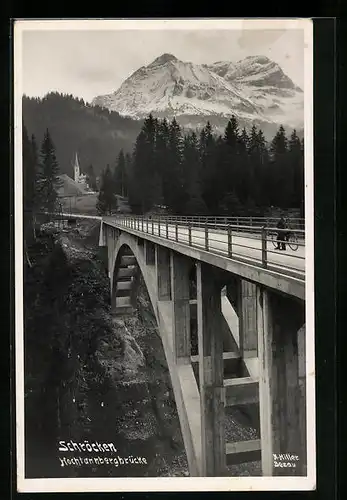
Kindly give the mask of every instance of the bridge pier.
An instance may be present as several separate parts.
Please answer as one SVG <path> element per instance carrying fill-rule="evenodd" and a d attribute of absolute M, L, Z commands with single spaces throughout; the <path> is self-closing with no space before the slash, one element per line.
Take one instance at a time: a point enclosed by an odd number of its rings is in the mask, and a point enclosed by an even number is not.
<path fill-rule="evenodd" d="M 176 362 L 190 364 L 191 348 L 190 325 L 190 287 L 189 274 L 191 265 L 189 259 L 181 254 L 171 251 L 170 256 L 171 289 L 172 299 L 173 337 L 174 354 L 176 357 Z"/>
<path fill-rule="evenodd" d="M 155 245 L 151 241 L 145 240 L 144 243 L 144 249 L 145 261 L 146 265 L 155 265 Z"/>
<path fill-rule="evenodd" d="M 257 345 L 258 341 L 257 336 L 256 300 L 256 285 L 245 280 L 241 280 L 240 292 L 241 296 L 240 301 L 239 328 L 240 351 L 242 358 L 257 357 Z"/>
<path fill-rule="evenodd" d="M 171 290 L 170 267 L 170 251 L 168 248 L 157 245 L 155 247 L 156 280 L 157 282 L 157 288 L 158 300 L 171 300 Z"/>
<path fill-rule="evenodd" d="M 256 303 L 256 284 L 250 282 L 233 276 L 229 278 L 229 280 L 226 286 L 227 294 L 226 293 L 228 299 L 239 319 L 239 329 L 237 337 L 239 347 L 239 351 L 242 358 L 257 357 L 257 345 L 258 341 L 257 334 Z"/>
<path fill-rule="evenodd" d="M 216 273 L 212 266 L 198 261 L 197 266 L 197 295 L 198 329 L 199 375 L 201 414 L 202 456 L 202 476 L 221 476 L 225 474 L 226 466 L 226 452 L 224 427 L 225 411 L 224 405 L 225 395 L 223 380 L 224 367 L 223 362 L 223 338 L 221 334 L 222 321 L 221 302 L 221 286 L 216 277 Z"/>
<path fill-rule="evenodd" d="M 262 468 L 263 476 L 291 475 L 301 475 L 306 463 L 305 442 L 306 436 L 303 432 L 302 419 L 303 404 L 300 386 L 299 369 L 298 332 L 304 320 L 304 307 L 294 300 L 271 292 L 262 287 L 257 287 L 257 309 L 259 361 L 260 368 L 259 385 L 260 424 L 262 447 Z M 290 454 L 299 456 L 295 468 L 276 466 L 286 459 L 278 460 L 279 455 Z"/>
<path fill-rule="evenodd" d="M 110 287 L 111 301 L 113 296 L 113 277 L 115 262 L 115 251 L 117 239 L 117 232 L 119 231 L 111 226 L 108 226 L 106 235 L 108 251 L 108 271 L 110 283 Z"/>

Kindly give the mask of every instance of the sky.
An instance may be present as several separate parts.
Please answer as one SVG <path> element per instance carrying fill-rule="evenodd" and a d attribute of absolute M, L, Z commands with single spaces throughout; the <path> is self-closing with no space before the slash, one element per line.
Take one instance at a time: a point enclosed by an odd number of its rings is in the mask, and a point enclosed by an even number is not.
<path fill-rule="evenodd" d="M 294 83 L 303 89 L 304 81 L 304 33 L 302 29 L 271 29 L 256 30 L 252 29 L 234 30 L 227 29 L 209 30 L 192 29 L 188 30 L 167 29 L 145 30 L 102 30 L 98 31 L 74 30 L 57 30 L 23 30 L 22 47 L 22 88 L 25 95 L 42 97 L 50 91 L 55 91 L 72 94 L 89 102 L 96 96 L 111 93 L 118 89 L 122 82 L 140 67 L 150 64 L 155 58 L 164 53 L 171 53 L 179 59 L 199 64 L 224 60 L 235 62 L 251 55 L 264 55 L 277 62 Z"/>

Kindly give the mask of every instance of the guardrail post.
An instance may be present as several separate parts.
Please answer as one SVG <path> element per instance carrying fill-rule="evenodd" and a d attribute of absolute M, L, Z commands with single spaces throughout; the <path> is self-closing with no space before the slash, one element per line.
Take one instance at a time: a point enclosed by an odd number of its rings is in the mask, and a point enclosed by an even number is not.
<path fill-rule="evenodd" d="M 169 239 L 168 228 L 168 220 L 167 218 L 165 224 L 166 222 L 166 239 Z"/>
<path fill-rule="evenodd" d="M 144 230 L 144 220 L 143 215 L 141 219 L 142 221 L 142 233 Z"/>
<path fill-rule="evenodd" d="M 158 222 L 158 235 L 160 238 L 160 231 L 161 227 L 160 229 L 161 219 L 159 215 Z"/>
<path fill-rule="evenodd" d="M 232 255 L 232 230 L 230 225 L 228 225 L 228 257 L 231 257 Z"/>
<path fill-rule="evenodd" d="M 178 241 L 178 225 L 176 221 L 175 226 L 175 239 L 177 243 Z"/>
<path fill-rule="evenodd" d="M 192 246 L 192 241 L 191 228 L 191 224 L 192 223 L 188 222 L 188 238 L 189 246 Z"/>
<path fill-rule="evenodd" d="M 208 240 L 208 226 L 206 222 L 205 227 L 205 248 L 208 252 L 209 249 Z"/>
<path fill-rule="evenodd" d="M 152 235 L 154 235 L 154 221 L 152 217 Z"/>
<path fill-rule="evenodd" d="M 263 267 L 267 267 L 267 229 L 264 227 L 262 227 L 261 238 L 262 236 L 262 261 Z"/>

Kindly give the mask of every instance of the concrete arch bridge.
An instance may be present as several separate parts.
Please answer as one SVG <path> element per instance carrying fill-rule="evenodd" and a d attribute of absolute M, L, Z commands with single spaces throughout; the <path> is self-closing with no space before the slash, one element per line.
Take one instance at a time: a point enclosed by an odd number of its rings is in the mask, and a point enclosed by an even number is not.
<path fill-rule="evenodd" d="M 133 310 L 136 298 L 136 275 L 142 273 L 155 314 L 170 374 L 191 476 L 223 476 L 227 474 L 227 465 L 260 460 L 263 476 L 286 475 L 306 475 L 305 296 L 305 248 L 304 231 L 297 228 L 299 252 L 278 253 L 269 246 L 271 228 L 264 225 L 236 225 L 224 221 L 220 226 L 190 222 L 172 218 L 150 219 L 132 216 L 102 217 L 99 245 L 107 248 L 108 271 L 111 285 L 112 305 L 117 314 L 127 314 Z M 255 408 L 259 421 L 259 439 L 227 443 L 224 429 L 227 407 L 242 406 Z M 289 453 L 298 457 L 295 469 L 276 467 L 274 456 Z M 191 352 L 191 320 L 194 309 L 197 320 L 197 354 Z M 193 294 L 191 285 L 192 279 L 196 285 Z"/>

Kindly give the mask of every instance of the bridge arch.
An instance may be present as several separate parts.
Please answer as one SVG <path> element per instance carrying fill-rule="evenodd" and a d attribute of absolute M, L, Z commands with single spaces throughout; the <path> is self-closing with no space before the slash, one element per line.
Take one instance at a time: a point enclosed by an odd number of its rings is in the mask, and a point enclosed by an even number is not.
<path fill-rule="evenodd" d="M 146 286 L 154 313 L 158 323 L 156 284 L 156 275 L 154 265 L 152 269 L 146 265 L 144 250 L 134 237 L 123 232 L 121 232 L 116 242 L 111 256 L 110 269 L 111 291 L 111 302 L 113 308 L 117 314 L 117 297 L 125 296 L 129 296 L 129 311 L 118 309 L 121 313 L 128 312 L 134 309 L 136 298 L 139 275 L 141 273 Z M 123 283 L 127 283 L 129 294 L 124 294 L 119 293 L 124 286 L 121 285 L 123 278 Z M 123 272 L 119 272 L 127 266 L 128 269 Z"/>

